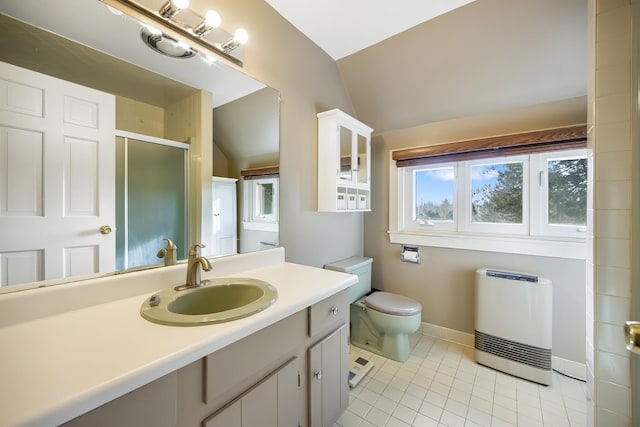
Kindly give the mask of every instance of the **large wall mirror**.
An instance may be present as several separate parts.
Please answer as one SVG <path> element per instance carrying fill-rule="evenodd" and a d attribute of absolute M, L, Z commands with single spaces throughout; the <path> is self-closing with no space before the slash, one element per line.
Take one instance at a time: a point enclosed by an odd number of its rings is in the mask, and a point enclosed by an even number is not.
<path fill-rule="evenodd" d="M 142 25 L 134 19 L 111 9 L 99 0 L 23 0 L 0 5 L 0 90 L 0 188 L 0 241 L 0 293 L 27 289 L 41 284 L 57 284 L 101 274 L 161 266 L 160 252 L 169 237 L 178 247 L 178 260 L 184 259 L 189 245 L 207 241 L 205 255 L 220 256 L 271 248 L 278 245 L 279 121 L 280 93 L 240 71 L 238 67 L 197 54 L 191 57 L 171 58 L 150 49 L 141 38 Z M 30 119 L 16 119 L 11 97 L 18 93 L 21 105 L 44 105 L 55 96 L 43 91 L 42 102 L 21 96 L 39 85 L 13 84 L 30 71 L 111 95 L 115 114 L 111 122 L 83 107 L 94 105 L 77 95 L 79 108 L 69 107 L 71 117 L 77 110 L 79 119 L 90 117 L 112 128 L 113 140 L 106 155 L 97 162 L 87 162 L 81 153 L 95 153 L 81 136 L 65 142 L 58 151 L 47 148 L 49 134 L 38 129 L 42 139 L 37 141 L 25 130 Z M 71 193 L 74 199 L 61 207 L 62 217 L 74 207 L 78 218 L 92 210 L 112 211 L 113 223 L 93 222 L 80 218 L 75 233 L 83 236 L 94 234 L 106 244 L 87 251 L 72 243 L 51 245 L 46 241 L 67 242 L 61 234 L 62 227 L 33 225 L 44 220 L 29 218 L 21 225 L 19 219 L 31 216 L 42 218 L 56 207 L 38 197 L 66 197 Z M 190 155 L 196 135 L 189 129 L 195 123 L 204 123 L 210 146 L 201 157 Z M 47 165 L 49 155 L 61 157 L 60 189 L 52 190 L 49 175 L 54 168 Z M 74 195 L 84 193 L 108 197 L 107 203 L 81 200 Z M 115 190 L 92 192 L 90 187 L 104 178 Z M 212 176 L 197 177 L 198 161 L 211 165 Z M 35 206 L 32 212 L 21 212 L 22 206 Z M 75 187 L 68 182 L 75 176 L 81 182 Z M 198 107 L 196 100 L 213 100 Z M 27 172 L 40 168 L 41 172 L 34 176 Z M 53 260 L 57 267 L 47 266 Z"/>

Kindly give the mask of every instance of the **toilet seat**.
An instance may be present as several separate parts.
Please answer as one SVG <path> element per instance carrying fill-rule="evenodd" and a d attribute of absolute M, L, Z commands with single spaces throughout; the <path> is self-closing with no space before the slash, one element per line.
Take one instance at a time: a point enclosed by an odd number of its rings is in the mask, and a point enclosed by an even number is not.
<path fill-rule="evenodd" d="M 420 313 L 422 308 L 421 304 L 416 301 L 406 297 L 386 292 L 377 291 L 367 296 L 364 301 L 365 306 L 383 313 L 393 315 L 408 316 Z"/>

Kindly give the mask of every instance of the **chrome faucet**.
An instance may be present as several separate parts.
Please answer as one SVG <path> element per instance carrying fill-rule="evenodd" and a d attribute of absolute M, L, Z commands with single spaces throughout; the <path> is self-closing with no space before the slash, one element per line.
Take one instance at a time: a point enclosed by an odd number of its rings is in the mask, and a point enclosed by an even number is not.
<path fill-rule="evenodd" d="M 204 248 L 205 246 L 201 244 L 194 244 L 189 250 L 188 256 L 187 273 L 186 283 L 185 288 L 192 288 L 201 286 L 201 272 L 199 267 L 202 267 L 202 270 L 207 271 L 211 270 L 211 265 L 207 258 L 200 256 L 200 248 Z"/>
<path fill-rule="evenodd" d="M 164 258 L 164 265 L 166 266 L 175 265 L 177 261 L 177 247 L 174 243 L 170 238 L 164 238 L 167 242 L 167 246 L 159 251 L 157 254 L 157 258 Z"/>

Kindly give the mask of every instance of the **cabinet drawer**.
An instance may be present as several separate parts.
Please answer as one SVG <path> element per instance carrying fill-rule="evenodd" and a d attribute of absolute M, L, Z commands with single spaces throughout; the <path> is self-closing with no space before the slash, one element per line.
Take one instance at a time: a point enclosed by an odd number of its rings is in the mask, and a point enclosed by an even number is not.
<path fill-rule="evenodd" d="M 313 336 L 329 329 L 333 329 L 341 323 L 349 322 L 349 297 L 348 288 L 311 306 L 309 310 L 309 336 Z"/>

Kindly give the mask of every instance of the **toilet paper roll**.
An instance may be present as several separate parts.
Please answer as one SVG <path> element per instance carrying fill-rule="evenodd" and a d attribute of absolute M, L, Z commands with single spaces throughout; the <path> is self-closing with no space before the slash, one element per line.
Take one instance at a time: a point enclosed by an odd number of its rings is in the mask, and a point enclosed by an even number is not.
<path fill-rule="evenodd" d="M 405 262 L 414 263 L 418 264 L 420 261 L 420 257 L 418 248 L 408 248 L 404 247 L 402 253 L 402 261 Z"/>

